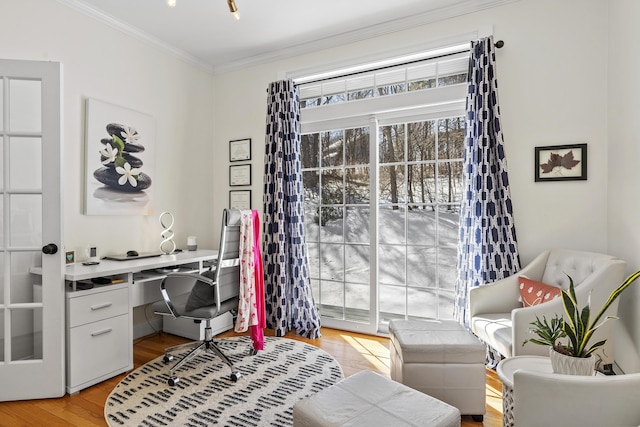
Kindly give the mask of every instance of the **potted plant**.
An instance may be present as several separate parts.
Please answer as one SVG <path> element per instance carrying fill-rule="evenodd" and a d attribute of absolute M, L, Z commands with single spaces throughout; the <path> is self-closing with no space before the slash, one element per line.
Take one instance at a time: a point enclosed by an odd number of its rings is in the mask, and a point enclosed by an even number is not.
<path fill-rule="evenodd" d="M 565 313 L 563 318 L 556 314 L 549 322 L 545 317 L 541 320 L 536 316 L 536 321 L 532 322 L 531 332 L 539 337 L 523 341 L 523 345 L 529 342 L 536 344 L 550 346 L 550 355 L 554 372 L 584 375 L 592 375 L 595 364 L 593 353 L 604 345 L 607 339 L 598 341 L 592 344 L 590 342 L 596 330 L 608 320 L 617 317 L 613 316 L 603 317 L 605 312 L 627 287 L 633 283 L 640 275 L 640 270 L 631 275 L 617 288 L 610 295 L 593 320 L 591 322 L 591 315 L 592 311 L 590 297 L 583 309 L 579 309 L 572 278 L 567 274 L 570 283 L 568 290 L 562 290 L 561 296 Z M 560 338 L 568 338 L 567 343 L 561 343 Z"/>

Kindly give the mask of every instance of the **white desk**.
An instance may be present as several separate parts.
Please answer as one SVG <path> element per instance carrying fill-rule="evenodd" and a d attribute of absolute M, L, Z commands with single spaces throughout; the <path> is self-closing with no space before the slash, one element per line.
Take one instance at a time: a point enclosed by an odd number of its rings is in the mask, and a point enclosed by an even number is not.
<path fill-rule="evenodd" d="M 90 279 L 98 277 L 111 276 L 132 273 L 139 273 L 146 271 L 175 266 L 183 266 L 187 264 L 206 262 L 211 262 L 217 258 L 218 250 L 199 250 L 195 251 L 185 251 L 169 255 L 164 254 L 153 257 L 138 259 L 134 258 L 120 261 L 102 259 L 98 265 L 86 266 L 80 263 L 72 264 L 66 267 L 65 279 L 71 282 Z M 137 276 L 135 280 L 144 280 L 144 277 Z M 164 276 L 156 273 L 154 279 Z"/>
<path fill-rule="evenodd" d="M 199 250 L 139 259 L 121 261 L 103 260 L 97 265 L 89 266 L 74 264 L 66 267 L 65 280 L 67 284 L 66 303 L 66 391 L 71 394 L 109 378 L 133 369 L 133 352 L 132 348 L 133 336 L 133 307 L 144 305 L 162 299 L 159 288 L 159 284 L 169 271 L 177 269 L 183 272 L 203 272 L 209 270 L 217 258 L 217 250 Z M 92 284 L 90 280 L 98 277 L 108 279 L 111 283 L 103 284 Z M 42 274 L 41 269 L 35 268 L 30 271 L 35 274 Z M 80 289 L 82 284 L 94 285 L 89 289 Z"/>

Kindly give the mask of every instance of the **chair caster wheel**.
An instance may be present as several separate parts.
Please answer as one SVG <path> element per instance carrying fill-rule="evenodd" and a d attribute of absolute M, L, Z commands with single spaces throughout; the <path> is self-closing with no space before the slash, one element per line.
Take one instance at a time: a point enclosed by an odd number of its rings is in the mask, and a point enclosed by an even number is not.
<path fill-rule="evenodd" d="M 164 354 L 163 361 L 166 365 L 174 359 L 173 355 Z"/>
<path fill-rule="evenodd" d="M 179 378 L 177 377 L 170 377 L 168 381 L 168 385 L 170 386 L 174 386 L 179 382 Z"/>
<path fill-rule="evenodd" d="M 258 352 L 258 351 L 254 349 L 250 349 L 249 354 L 251 356 L 255 356 Z"/>
<path fill-rule="evenodd" d="M 239 381 L 237 380 L 242 377 L 242 374 L 239 372 L 232 372 L 230 376 L 231 381 L 235 382 Z"/>

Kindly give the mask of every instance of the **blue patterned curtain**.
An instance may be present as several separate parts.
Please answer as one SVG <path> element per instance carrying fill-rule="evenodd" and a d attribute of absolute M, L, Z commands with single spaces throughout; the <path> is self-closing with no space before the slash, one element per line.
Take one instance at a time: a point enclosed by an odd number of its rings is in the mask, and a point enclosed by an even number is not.
<path fill-rule="evenodd" d="M 463 196 L 460 217 L 460 235 L 458 255 L 458 279 L 456 283 L 456 299 L 455 314 L 458 321 L 468 327 L 468 296 L 470 288 L 493 282 L 518 272 L 520 267 L 512 209 L 498 99 L 494 45 L 492 36 L 471 43 L 469 86 L 466 103 L 467 129 L 465 145 Z"/>
<path fill-rule="evenodd" d="M 309 279 L 309 269 L 304 232 L 303 189 L 300 154 L 299 92 L 290 80 L 270 83 L 268 91 L 265 149 L 264 200 L 264 243 L 265 306 L 267 326 L 275 330 L 276 336 L 283 336 L 290 330 L 295 330 L 297 334 L 309 338 L 320 338 L 320 320 L 314 302 Z"/>

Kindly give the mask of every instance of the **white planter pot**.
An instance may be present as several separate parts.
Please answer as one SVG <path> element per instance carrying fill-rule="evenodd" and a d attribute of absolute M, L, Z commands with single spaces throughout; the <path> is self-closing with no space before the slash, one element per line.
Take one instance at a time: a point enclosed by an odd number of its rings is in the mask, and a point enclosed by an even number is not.
<path fill-rule="evenodd" d="M 595 359 L 592 354 L 587 358 L 581 358 L 565 355 L 556 351 L 552 348 L 550 348 L 550 356 L 552 368 L 554 373 L 573 375 L 591 376 L 594 375 L 595 369 Z"/>

